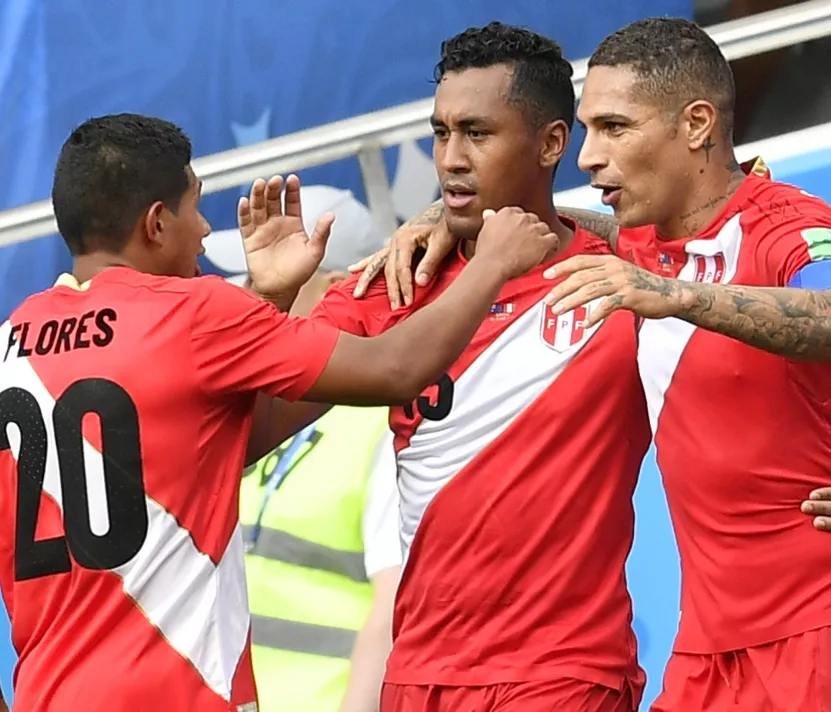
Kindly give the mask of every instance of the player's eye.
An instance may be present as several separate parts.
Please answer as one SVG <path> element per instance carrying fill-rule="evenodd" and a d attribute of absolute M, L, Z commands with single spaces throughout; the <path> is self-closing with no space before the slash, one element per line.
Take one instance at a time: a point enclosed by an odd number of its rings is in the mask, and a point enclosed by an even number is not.
<path fill-rule="evenodd" d="M 624 124 L 620 122 L 614 121 L 606 121 L 603 126 L 604 130 L 608 133 L 614 136 L 620 135 L 626 128 Z"/>

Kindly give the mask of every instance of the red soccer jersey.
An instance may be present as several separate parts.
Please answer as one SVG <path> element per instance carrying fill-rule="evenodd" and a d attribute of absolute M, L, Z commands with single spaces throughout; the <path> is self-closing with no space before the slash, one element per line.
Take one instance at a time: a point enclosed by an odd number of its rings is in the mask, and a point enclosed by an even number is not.
<path fill-rule="evenodd" d="M 639 361 L 657 453 L 680 551 L 682 568 L 681 619 L 675 650 L 684 653 L 716 653 L 765 643 L 831 624 L 831 537 L 812 528 L 812 518 L 801 513 L 800 504 L 815 487 L 831 485 L 831 365 L 799 363 L 760 350 L 678 319 L 646 320 L 639 334 Z M 651 271 L 692 281 L 757 286 L 785 286 L 807 263 L 831 255 L 827 248 L 831 233 L 831 207 L 791 186 L 750 174 L 711 226 L 697 236 L 677 241 L 661 241 L 652 227 L 621 231 L 618 252 Z"/>
<path fill-rule="evenodd" d="M 390 410 L 398 460 L 402 531 L 406 562 L 395 605 L 393 647 L 386 678 L 393 683 L 469 686 L 570 677 L 619 688 L 639 677 L 624 566 L 633 539 L 633 490 L 649 437 L 644 397 L 636 369 L 635 323 L 632 314 L 618 313 L 599 326 L 583 329 L 584 311 L 556 317 L 541 301 L 552 285 L 539 269 L 506 285 L 463 356 L 413 404 Z M 409 308 L 390 312 L 384 285 L 376 284 L 363 302 L 351 298 L 352 280 L 331 290 L 313 316 L 360 335 L 377 335 L 407 317 Z M 440 295 L 464 268 L 464 259 L 454 252 L 430 287 L 416 290 L 415 309 Z M 581 252 L 605 252 L 607 246 L 579 230 L 564 257 Z"/>
<path fill-rule="evenodd" d="M 292 319 L 220 278 L 179 279 L 150 276 L 125 268 L 111 268 L 96 276 L 84 290 L 60 285 L 28 299 L 0 329 L 3 356 L 0 368 L 0 580 L 19 660 L 15 675 L 15 708 L 29 712 L 62 712 L 79 709 L 95 712 L 248 712 L 257 708 L 249 651 L 249 623 L 238 512 L 238 490 L 256 391 L 297 399 L 314 383 L 335 346 L 336 329 Z"/>

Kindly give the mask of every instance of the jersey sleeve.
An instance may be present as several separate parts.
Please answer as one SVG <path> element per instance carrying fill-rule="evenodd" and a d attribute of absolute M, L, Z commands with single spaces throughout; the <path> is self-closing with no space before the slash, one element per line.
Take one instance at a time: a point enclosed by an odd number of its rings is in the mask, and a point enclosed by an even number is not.
<path fill-rule="evenodd" d="M 383 279 L 376 280 L 371 286 L 363 299 L 355 299 L 352 294 L 358 278 L 352 277 L 332 286 L 309 317 L 316 322 L 323 323 L 354 335 L 366 337 L 378 335 L 388 328 L 390 312 L 387 299 L 386 287 Z"/>
<path fill-rule="evenodd" d="M 761 220 L 753 229 L 761 232 L 757 244 L 757 254 L 758 266 L 773 286 L 799 286 L 809 289 L 825 289 L 830 287 L 809 285 L 822 283 L 826 267 L 808 267 L 831 261 L 831 210 L 824 202 L 810 196 L 804 196 L 804 200 L 793 203 L 793 211 L 780 217 L 773 211 L 768 211 L 766 220 Z"/>
<path fill-rule="evenodd" d="M 199 380 L 204 391 L 212 395 L 227 395 L 260 391 L 291 401 L 301 399 L 321 374 L 333 351 L 340 332 L 337 328 L 324 322 L 288 316 L 245 290 L 217 277 L 203 277 L 196 280 L 200 283 L 194 290 L 194 316 L 190 337 L 192 354 Z"/>
<path fill-rule="evenodd" d="M 364 560 L 367 576 L 371 579 L 382 570 L 402 566 L 402 552 L 399 533 L 399 495 L 397 485 L 397 470 L 392 432 L 387 431 L 380 440 L 373 458 L 368 480 L 362 520 L 362 536 L 364 544 Z"/>

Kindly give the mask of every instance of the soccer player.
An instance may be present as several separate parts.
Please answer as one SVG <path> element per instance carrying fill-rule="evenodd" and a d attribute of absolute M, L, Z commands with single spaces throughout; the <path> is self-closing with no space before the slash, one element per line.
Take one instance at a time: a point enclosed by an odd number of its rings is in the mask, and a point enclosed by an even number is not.
<path fill-rule="evenodd" d="M 588 132 L 578 160 L 619 220 L 610 236 L 619 256 L 576 256 L 553 267 L 548 275 L 561 280 L 548 300 L 559 315 L 585 308 L 585 329 L 624 310 L 640 317 L 638 357 L 657 453 L 681 554 L 682 584 L 679 633 L 655 710 L 780 710 L 785 712 L 823 709 L 831 704 L 831 576 L 827 563 L 829 543 L 798 510 L 808 493 L 827 484 L 831 465 L 831 290 L 831 207 L 792 186 L 773 182 L 760 160 L 739 166 L 732 145 L 734 90 L 730 67 L 711 37 L 687 20 L 660 18 L 637 22 L 607 37 L 592 55 L 578 115 Z"/>
<path fill-rule="evenodd" d="M 92 119 L 75 130 L 61 149 L 51 193 L 59 229 L 74 257 L 74 269 L 53 288 L 28 298 L 0 328 L 0 580 L 19 660 L 15 674 L 14 708 L 31 712 L 55 712 L 80 708 L 93 712 L 254 711 L 257 705 L 249 651 L 249 620 L 243 572 L 243 543 L 237 517 L 240 478 L 256 394 L 362 404 L 408 401 L 459 355 L 491 308 L 504 282 L 541 263 L 558 243 L 548 226 L 518 209 L 507 209 L 485 220 L 479 251 L 446 294 L 411 320 L 373 339 L 359 338 L 326 325 L 286 316 L 266 301 L 215 277 L 193 279 L 208 226 L 198 209 L 200 184 L 190 167 L 191 143 L 177 127 L 160 120 L 130 114 Z M 291 181 L 283 215 L 280 179 L 255 183 L 251 200 L 240 203 L 240 220 L 254 289 L 285 306 L 320 262 L 331 217 L 323 219 L 310 239 L 303 233 L 296 178 Z"/>
<path fill-rule="evenodd" d="M 645 677 L 638 666 L 624 566 L 633 538 L 632 493 L 648 439 L 645 405 L 635 366 L 635 320 L 628 314 L 584 330 L 579 313 L 553 319 L 542 301 L 549 288 L 540 270 L 506 284 L 464 355 L 411 404 L 391 410 L 397 452 L 405 565 L 395 605 L 393 646 L 381 699 L 382 712 L 482 710 L 629 712 L 637 709 Z M 466 262 L 482 248 L 477 239 L 483 209 L 515 204 L 542 217 L 561 238 L 559 261 L 575 254 L 608 253 L 607 245 L 558 217 L 551 203 L 552 179 L 566 146 L 574 110 L 572 71 L 555 42 L 527 30 L 496 23 L 468 30 L 442 43 L 433 116 L 434 154 L 450 231 L 460 242 L 430 286 L 416 292 L 412 308 L 391 310 L 382 284 L 374 286 L 364 301 L 353 299 L 354 278 L 331 289 L 313 318 L 360 335 L 373 335 L 407 322 L 455 284 Z M 286 416 L 279 423 L 291 433 Z"/>

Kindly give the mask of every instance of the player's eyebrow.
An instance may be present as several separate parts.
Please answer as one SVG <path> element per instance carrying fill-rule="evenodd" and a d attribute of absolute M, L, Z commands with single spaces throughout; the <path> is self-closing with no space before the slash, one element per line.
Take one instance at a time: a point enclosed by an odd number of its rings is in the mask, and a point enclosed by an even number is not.
<path fill-rule="evenodd" d="M 609 122 L 627 124 L 631 122 L 630 118 L 620 114 L 612 112 L 608 112 L 606 113 L 602 113 L 591 117 L 590 122 L 596 124 Z M 586 126 L 581 121 L 580 124 Z"/>
<path fill-rule="evenodd" d="M 464 130 L 474 126 L 484 126 L 488 124 L 488 122 L 484 117 L 476 116 L 469 116 L 453 122 L 459 127 Z M 439 119 L 434 115 L 430 117 L 430 122 L 433 128 L 446 127 L 445 122 Z"/>

